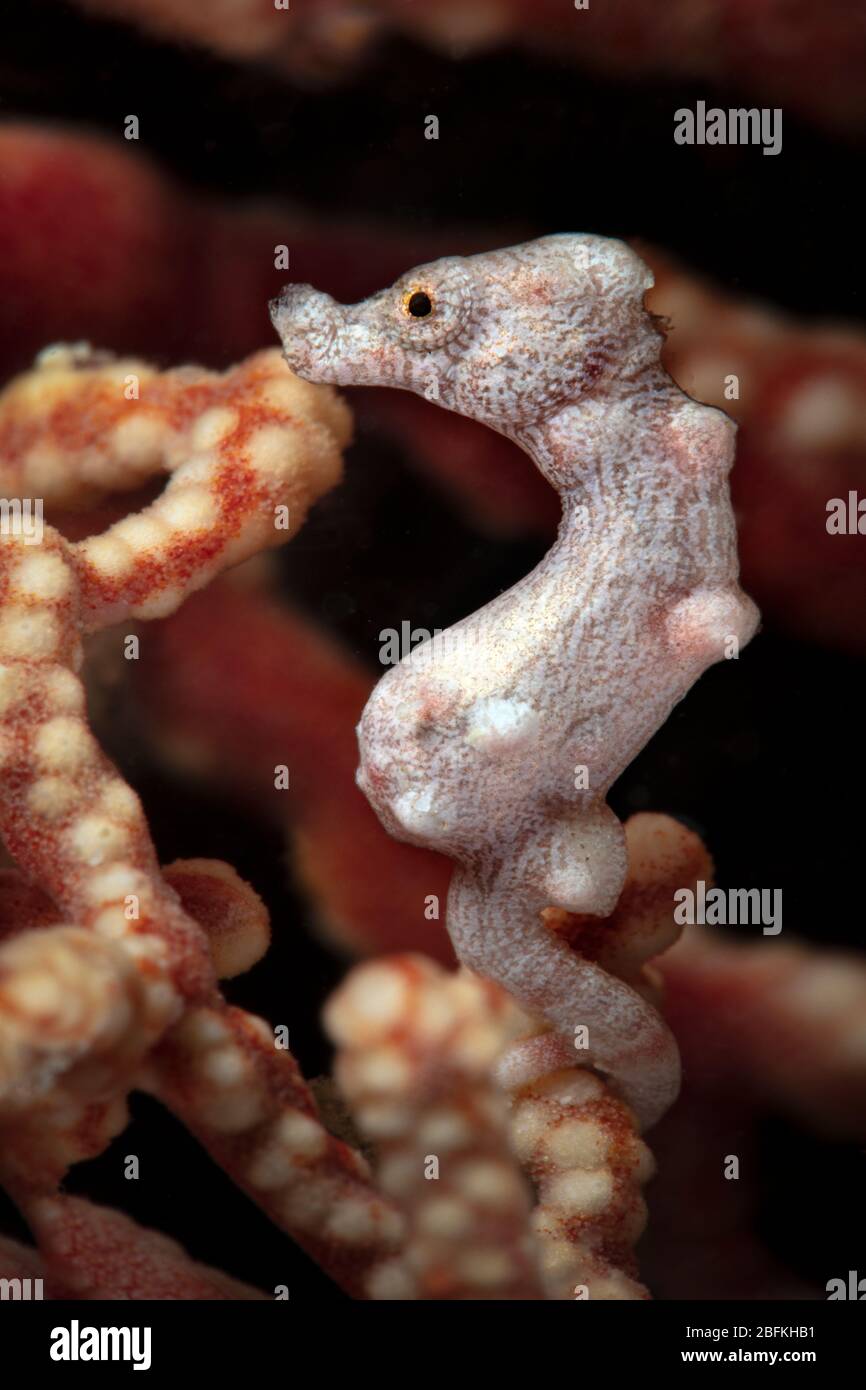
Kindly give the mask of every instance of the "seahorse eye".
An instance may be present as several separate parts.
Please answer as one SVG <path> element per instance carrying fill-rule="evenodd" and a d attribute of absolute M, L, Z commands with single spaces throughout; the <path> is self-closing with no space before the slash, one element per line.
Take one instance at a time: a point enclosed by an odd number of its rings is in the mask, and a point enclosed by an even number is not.
<path fill-rule="evenodd" d="M 433 313 L 433 303 L 429 295 L 425 291 L 418 290 L 408 293 L 404 298 L 404 306 L 407 313 L 416 318 L 425 318 Z"/>
<path fill-rule="evenodd" d="M 464 328 L 471 306 L 470 286 L 467 273 L 457 258 L 446 258 L 429 266 L 416 267 L 397 282 L 388 301 L 389 329 L 406 349 L 420 355 L 434 353 Z"/>

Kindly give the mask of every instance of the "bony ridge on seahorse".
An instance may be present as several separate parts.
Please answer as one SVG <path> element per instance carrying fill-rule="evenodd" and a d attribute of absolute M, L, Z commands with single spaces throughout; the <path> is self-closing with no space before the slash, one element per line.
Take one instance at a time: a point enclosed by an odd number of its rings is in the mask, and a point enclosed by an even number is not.
<path fill-rule="evenodd" d="M 270 308 L 290 368 L 313 382 L 393 386 L 433 396 L 440 405 L 484 423 L 519 443 L 561 495 L 562 517 L 556 541 L 537 567 L 514 587 L 417 650 L 379 680 L 358 726 L 361 761 L 358 780 L 386 828 L 397 838 L 444 852 L 458 861 L 448 900 L 447 925 L 461 962 L 502 985 L 565 1037 L 586 1025 L 590 1044 L 580 1059 L 602 1072 L 647 1128 L 669 1107 L 679 1090 L 679 1061 L 675 1041 L 657 1011 L 629 987 L 578 955 L 546 928 L 539 914 L 546 905 L 602 916 L 613 911 L 627 870 L 623 828 L 604 800 L 611 785 L 705 669 L 749 640 L 758 625 L 758 610 L 739 588 L 736 537 L 726 478 L 733 462 L 735 425 L 723 412 L 691 401 L 660 365 L 661 335 L 642 302 L 653 276 L 638 256 L 619 240 L 566 233 L 465 259 L 450 257 L 419 267 L 359 305 L 343 306 L 306 285 L 288 286 Z"/>

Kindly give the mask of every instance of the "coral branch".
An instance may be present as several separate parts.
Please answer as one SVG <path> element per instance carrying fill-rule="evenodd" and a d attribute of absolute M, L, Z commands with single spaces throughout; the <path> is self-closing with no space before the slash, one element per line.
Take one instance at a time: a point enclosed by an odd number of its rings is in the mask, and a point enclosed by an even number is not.
<path fill-rule="evenodd" d="M 684 1044 L 691 1068 L 722 1090 L 781 1105 L 824 1133 L 861 1140 L 866 1139 L 866 1039 L 863 1020 L 866 1009 L 866 959 L 860 954 L 827 951 L 801 944 L 727 942 L 712 931 L 690 926 L 677 947 L 660 962 L 673 1023 Z"/>
<path fill-rule="evenodd" d="M 43 355 L 35 372 L 10 385 L 0 398 L 0 451 L 6 460 L 5 493 L 77 504 L 91 500 L 94 492 L 135 487 L 158 471 L 171 474 L 166 491 L 143 512 L 115 523 L 105 534 L 80 541 L 74 551 L 81 589 L 82 621 L 89 630 L 126 617 L 163 617 L 220 571 L 295 534 L 312 502 L 341 478 L 340 452 L 351 434 L 347 409 L 332 393 L 318 392 L 286 373 L 275 350 L 259 353 L 223 376 L 188 367 L 160 376 L 145 364 L 129 360 L 107 362 L 59 349 Z"/>
<path fill-rule="evenodd" d="M 153 1054 L 140 1083 L 170 1107 L 234 1180 L 283 1229 L 292 1235 L 344 1289 L 362 1297 L 371 1271 L 398 1247 L 402 1226 L 393 1207 L 373 1189 L 364 1158 L 328 1132 L 319 1119 L 315 1101 L 289 1052 L 276 1049 L 273 1030 L 263 1021 L 235 1009 L 190 1011 Z"/>
<path fill-rule="evenodd" d="M 220 378 L 191 368 L 160 377 L 140 363 L 57 349 L 0 397 L 0 428 L 8 492 L 47 492 L 50 503 L 89 503 L 96 491 L 129 488 L 157 470 L 172 474 L 166 492 L 138 516 L 119 521 L 103 536 L 68 543 L 36 513 L 35 525 L 4 527 L 0 555 L 0 825 L 6 846 L 37 887 L 6 883 L 20 916 L 4 921 L 0 961 L 0 1121 L 4 1130 L 3 1181 L 37 1229 L 58 1227 L 80 1245 L 81 1211 L 72 1226 L 51 1195 L 70 1163 L 99 1151 L 126 1121 L 125 1096 L 165 1029 L 180 1019 L 171 1042 L 147 1064 L 166 1084 L 175 1048 L 174 1093 L 183 1095 L 180 1039 L 224 1032 L 229 1045 L 208 1055 L 213 1091 L 195 1097 L 195 1119 L 222 1137 L 227 1165 L 239 1160 L 237 1133 L 255 1119 L 273 1118 L 287 1091 L 305 1093 L 289 1063 L 290 1085 L 262 1060 L 261 1028 L 223 1006 L 215 977 L 247 968 L 267 946 L 268 929 L 261 902 L 227 869 L 202 860 L 180 863 L 161 876 L 141 804 L 102 753 L 88 729 L 80 670 L 83 634 L 121 617 L 167 613 L 221 569 L 294 534 L 311 502 L 340 476 L 340 446 L 349 436 L 348 413 L 336 398 L 290 378 L 275 351 L 260 354 Z M 346 1147 L 324 1139 L 325 1153 L 346 1179 L 360 1163 Z M 171 883 L 172 877 L 203 922 L 188 914 Z M 370 1227 L 389 1213 L 376 1203 Z M 248 1072 L 261 1083 L 243 1094 Z"/>
<path fill-rule="evenodd" d="M 148 1018 L 145 988 L 131 956 L 111 942 L 79 929 L 59 927 L 20 935 L 0 949 L 0 1106 L 6 1113 L 11 1108 L 25 1108 L 44 1098 L 61 1080 L 73 1091 L 98 1074 L 102 1088 L 110 1090 L 123 1082 L 143 1038 L 152 1036 L 153 1021 Z"/>
<path fill-rule="evenodd" d="M 650 1297 L 634 1276 L 637 1268 L 632 1249 L 646 1223 L 646 1207 L 639 1189 L 654 1173 L 653 1157 L 636 1132 L 632 1115 L 607 1092 L 601 1080 L 587 1071 L 574 1068 L 555 1071 L 515 1091 L 511 1127 L 515 1149 L 537 1189 L 539 1201 L 533 1217 L 548 1297 L 554 1299 L 630 1300 Z"/>
<path fill-rule="evenodd" d="M 335 1077 L 351 1103 L 361 1129 L 381 1151 L 378 1181 L 406 1212 L 408 1227 L 403 1256 L 378 1272 L 368 1289 L 375 1298 L 474 1298 L 521 1299 L 541 1297 L 528 1223 L 529 1195 L 508 1148 L 506 1112 L 491 1080 L 492 1066 L 508 1035 L 509 1006 L 500 992 L 465 974 L 450 977 L 422 957 L 404 957 L 358 967 L 326 1007 L 326 1023 L 340 1050 Z"/>
<path fill-rule="evenodd" d="M 212 970 L 197 928 L 184 916 L 174 895 L 161 880 L 141 804 L 102 753 L 87 727 L 83 687 L 75 672 L 81 661 L 81 608 L 73 549 L 48 527 L 38 548 L 31 548 L 25 535 L 4 536 L 0 550 L 0 717 L 4 774 L 0 788 L 0 831 L 19 865 L 51 894 L 66 920 L 112 939 L 126 939 L 128 950 L 140 954 L 143 979 L 147 979 L 157 1033 L 180 1009 L 174 988 L 193 994 L 209 989 Z M 168 986 L 161 967 L 168 967 L 175 983 Z"/>
<path fill-rule="evenodd" d="M 45 1274 L 44 1262 L 38 1251 L 8 1237 L 0 1236 L 0 1279 L 44 1279 Z"/>
<path fill-rule="evenodd" d="M 38 1242 L 51 1297 L 96 1300 L 112 1299 L 207 1300 L 264 1300 L 264 1294 L 211 1268 L 194 1262 L 175 1241 L 156 1231 L 143 1229 L 124 1214 L 70 1196 L 53 1196 L 34 1201 L 27 1213 Z"/>

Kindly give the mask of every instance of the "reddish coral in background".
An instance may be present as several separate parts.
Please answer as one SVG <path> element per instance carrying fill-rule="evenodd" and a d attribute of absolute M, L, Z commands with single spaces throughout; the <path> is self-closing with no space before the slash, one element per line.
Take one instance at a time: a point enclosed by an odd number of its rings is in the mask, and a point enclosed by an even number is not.
<path fill-rule="evenodd" d="M 866 22 L 845 0 L 813 5 L 807 0 L 772 0 L 759 6 L 743 0 L 714 0 L 696 7 L 688 0 L 676 0 L 661 11 L 638 0 L 608 0 L 603 4 L 572 7 L 554 0 L 498 0 L 494 3 L 467 3 L 463 0 L 372 0 L 361 8 L 345 0 L 307 0 L 303 6 L 274 6 L 273 0 L 235 0 L 221 5 L 217 16 L 208 16 L 191 0 L 79 0 L 89 10 L 133 22 L 179 41 L 193 42 L 240 59 L 265 58 L 303 77 L 330 74 L 362 55 L 374 37 L 393 29 L 462 57 L 511 42 L 571 57 L 577 63 L 623 80 L 650 73 L 696 76 L 741 87 L 763 103 L 783 103 L 824 124 L 843 129 L 862 128 L 866 115 L 862 86 L 856 76 L 866 61 Z"/>

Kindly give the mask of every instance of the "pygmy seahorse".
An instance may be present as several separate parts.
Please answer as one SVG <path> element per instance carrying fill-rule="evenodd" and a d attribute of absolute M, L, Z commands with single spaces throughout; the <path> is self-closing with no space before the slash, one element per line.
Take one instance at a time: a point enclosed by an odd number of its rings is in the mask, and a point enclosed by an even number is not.
<path fill-rule="evenodd" d="M 564 1035 L 586 1026 L 590 1045 L 580 1058 L 603 1073 L 647 1128 L 675 1099 L 680 1081 L 677 1045 L 658 1013 L 639 994 L 577 954 L 543 924 L 544 906 L 607 916 L 617 901 L 627 867 L 623 828 L 604 800 L 611 785 L 707 667 L 747 643 L 757 627 L 758 611 L 738 586 L 737 542 L 726 477 L 733 462 L 735 425 L 722 411 L 693 402 L 660 365 L 661 334 L 642 301 L 653 275 L 623 242 L 591 235 L 563 234 L 468 258 L 448 257 L 416 269 L 359 305 L 344 306 L 306 285 L 289 285 L 270 308 L 290 368 L 312 382 L 408 388 L 493 428 L 520 444 L 561 495 L 562 517 L 556 541 L 537 567 L 514 587 L 419 648 L 379 680 L 359 724 L 360 784 L 390 834 L 455 858 L 446 923 L 461 962 L 500 984 Z"/>

